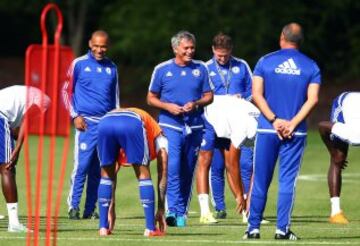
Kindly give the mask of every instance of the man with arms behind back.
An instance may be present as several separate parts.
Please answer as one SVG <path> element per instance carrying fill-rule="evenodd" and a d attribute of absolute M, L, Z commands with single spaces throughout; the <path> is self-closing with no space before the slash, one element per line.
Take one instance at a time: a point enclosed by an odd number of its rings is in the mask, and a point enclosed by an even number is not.
<path fill-rule="evenodd" d="M 261 112 L 255 145 L 254 180 L 253 189 L 251 195 L 249 222 L 248 228 L 244 236 L 245 239 L 255 239 L 260 238 L 260 226 L 267 198 L 267 194 L 273 174 L 278 157 L 279 159 L 279 186 L 277 208 L 277 226 L 274 239 L 297 240 L 297 236 L 290 230 L 291 213 L 294 204 L 296 180 L 300 170 L 301 162 L 306 143 L 307 128 L 305 119 L 317 103 L 321 80 L 320 71 L 316 63 L 298 50 L 303 38 L 302 27 L 296 23 L 290 23 L 283 28 L 280 38 L 280 50 L 264 56 L 259 60 L 254 70 L 253 83 L 253 99 Z"/>

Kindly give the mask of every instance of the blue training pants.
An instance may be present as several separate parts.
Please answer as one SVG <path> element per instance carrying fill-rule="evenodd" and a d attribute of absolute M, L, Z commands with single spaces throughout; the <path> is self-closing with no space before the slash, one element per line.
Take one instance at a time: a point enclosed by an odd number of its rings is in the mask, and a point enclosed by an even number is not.
<path fill-rule="evenodd" d="M 191 134 L 185 135 L 181 132 L 170 128 L 162 127 L 163 131 L 168 140 L 168 170 L 167 191 L 166 198 L 168 210 L 168 213 L 176 214 L 176 216 L 182 216 L 187 215 L 189 205 L 191 197 L 193 177 L 200 145 L 202 140 L 202 130 L 193 130 Z"/>
<path fill-rule="evenodd" d="M 84 214 L 87 215 L 92 213 L 96 207 L 97 197 L 97 192 L 100 180 L 100 165 L 97 150 L 97 145 L 98 131 L 97 133 L 98 122 L 91 121 L 86 119 L 87 127 L 86 131 L 80 131 L 76 130 L 75 136 L 74 153 L 74 168 L 71 177 L 71 183 L 70 192 L 68 198 L 68 207 L 78 209 L 80 204 L 82 194 L 86 180 L 87 180 L 87 184 L 85 205 Z"/>
<path fill-rule="evenodd" d="M 291 215 L 295 198 L 295 192 L 296 180 L 300 170 L 303 155 L 306 143 L 306 136 L 295 136 L 291 139 L 281 141 L 276 134 L 268 134 L 258 133 L 255 144 L 254 159 L 254 182 L 251 197 L 248 232 L 250 232 L 254 229 L 259 229 L 266 203 L 268 190 L 272 179 L 277 159 L 279 158 L 279 169 L 278 180 L 279 184 L 278 191 L 277 214 L 277 228 L 285 233 L 290 229 Z"/>

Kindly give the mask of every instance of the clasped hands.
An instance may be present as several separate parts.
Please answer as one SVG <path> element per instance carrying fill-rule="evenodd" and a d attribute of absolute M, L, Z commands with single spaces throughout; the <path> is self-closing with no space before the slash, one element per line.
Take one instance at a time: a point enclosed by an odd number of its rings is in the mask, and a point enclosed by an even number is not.
<path fill-rule="evenodd" d="M 172 114 L 174 115 L 178 115 L 183 113 L 187 113 L 192 111 L 196 109 L 196 103 L 194 102 L 189 102 L 184 105 L 185 106 L 180 106 L 174 103 L 167 103 L 166 110 Z"/>
<path fill-rule="evenodd" d="M 290 121 L 282 119 L 277 118 L 273 123 L 273 126 L 276 131 L 279 138 L 280 139 L 282 140 L 287 139 L 291 139 L 294 134 L 294 130 L 296 126 L 292 121 Z"/>

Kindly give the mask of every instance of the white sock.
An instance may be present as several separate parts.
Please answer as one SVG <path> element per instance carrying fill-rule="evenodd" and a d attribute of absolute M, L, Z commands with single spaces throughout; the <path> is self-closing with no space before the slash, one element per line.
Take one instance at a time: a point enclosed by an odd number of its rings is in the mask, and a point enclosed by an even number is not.
<path fill-rule="evenodd" d="M 9 220 L 9 224 L 16 225 L 20 223 L 18 217 L 18 203 L 7 203 L 7 207 Z"/>
<path fill-rule="evenodd" d="M 286 236 L 286 233 L 279 229 L 276 229 L 275 233 L 278 234 L 280 234 L 284 236 L 285 234 Z"/>
<path fill-rule="evenodd" d="M 340 197 L 332 197 L 331 199 L 330 197 L 331 207 L 331 216 L 335 216 L 334 215 L 341 212 L 340 203 Z"/>
<path fill-rule="evenodd" d="M 208 214 L 209 212 L 210 214 L 209 201 L 209 195 L 204 193 L 203 194 L 199 194 L 198 197 L 201 213 L 201 216 L 204 216 Z"/>

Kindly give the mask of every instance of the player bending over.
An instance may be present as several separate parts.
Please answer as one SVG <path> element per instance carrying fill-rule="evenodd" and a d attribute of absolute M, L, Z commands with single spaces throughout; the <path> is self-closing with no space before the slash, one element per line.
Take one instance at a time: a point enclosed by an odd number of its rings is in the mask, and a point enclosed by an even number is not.
<path fill-rule="evenodd" d="M 166 224 L 164 214 L 164 207 L 167 173 L 167 140 L 162 134 L 160 127 L 152 117 L 144 111 L 136 108 L 129 108 L 125 109 L 117 109 L 106 114 L 100 121 L 98 131 L 98 151 L 101 164 L 101 179 L 98 191 L 99 209 L 100 214 L 99 229 L 100 236 L 110 235 L 114 225 L 114 211 L 109 211 L 109 206 L 115 208 L 113 199 L 116 183 L 116 161 L 121 148 L 127 157 L 125 162 L 131 164 L 134 170 L 139 183 L 140 199 L 144 209 L 145 221 L 146 226 L 144 236 L 164 236 L 166 229 Z M 150 161 L 157 158 L 158 184 L 158 209 L 155 217 L 155 196 L 149 167 Z M 159 228 L 156 228 L 156 222 L 159 222 Z"/>
<path fill-rule="evenodd" d="M 15 169 L 24 139 L 25 128 L 23 123 L 26 116 L 29 120 L 45 112 L 50 103 L 50 99 L 38 89 L 33 87 L 19 86 L 13 86 L 0 90 L 0 96 L 1 100 L 0 107 L 0 169 L 2 190 L 7 204 L 8 214 L 9 219 L 8 230 L 10 232 L 26 232 L 31 231 L 19 222 L 18 213 L 18 198 L 16 181 L 15 177 L 16 173 Z M 14 140 L 16 140 L 16 143 L 14 147 Z"/>
<path fill-rule="evenodd" d="M 328 183 L 331 206 L 331 215 L 329 219 L 329 223 L 340 224 L 348 224 L 349 222 L 340 207 L 340 197 L 342 181 L 342 171 L 347 165 L 347 157 L 349 145 L 360 145 L 360 112 L 359 108 L 360 102 L 360 92 L 344 92 L 337 97 L 333 102 L 331 114 L 331 121 L 324 121 L 319 123 L 319 130 L 321 137 L 329 152 L 330 156 L 330 166 L 328 172 Z"/>
<path fill-rule="evenodd" d="M 201 214 L 200 223 L 205 224 L 218 223 L 210 211 L 208 202 L 209 186 L 209 171 L 215 146 L 220 148 L 224 157 L 226 170 L 228 175 L 229 186 L 236 200 L 236 212 L 241 213 L 246 207 L 246 203 L 243 192 L 243 186 L 241 178 L 241 172 L 239 167 L 240 147 L 246 142 L 250 142 L 255 138 L 257 123 L 255 115 L 259 114 L 258 109 L 248 101 L 231 95 L 215 95 L 213 103 L 206 107 L 204 114 L 205 119 L 204 122 L 205 124 L 203 138 L 199 153 L 197 172 L 197 181 L 196 181 Z"/>

